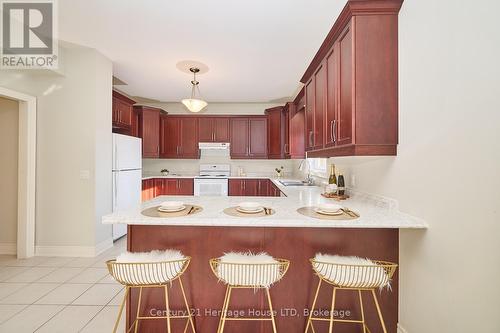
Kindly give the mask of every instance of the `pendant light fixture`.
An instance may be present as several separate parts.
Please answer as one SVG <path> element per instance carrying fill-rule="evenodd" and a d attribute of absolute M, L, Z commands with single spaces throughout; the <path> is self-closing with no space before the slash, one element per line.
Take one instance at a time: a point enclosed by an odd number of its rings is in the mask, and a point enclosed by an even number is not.
<path fill-rule="evenodd" d="M 191 96 L 189 99 L 184 99 L 181 101 L 186 107 L 189 111 L 195 113 L 199 112 L 206 107 L 208 103 L 204 100 L 200 99 L 201 95 L 199 89 L 199 83 L 196 79 L 196 75 L 200 70 L 201 69 L 195 67 L 191 67 L 189 70 L 193 73 L 193 79 L 191 82 L 192 85 Z M 196 98 L 196 92 L 198 92 L 198 96 L 199 98 Z"/>

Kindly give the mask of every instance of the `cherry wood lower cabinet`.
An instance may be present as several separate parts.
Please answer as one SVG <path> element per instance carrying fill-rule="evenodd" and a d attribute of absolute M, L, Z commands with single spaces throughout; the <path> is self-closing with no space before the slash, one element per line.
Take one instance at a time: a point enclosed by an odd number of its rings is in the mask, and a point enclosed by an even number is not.
<path fill-rule="evenodd" d="M 144 179 L 146 180 L 142 180 L 142 189 L 141 198 L 143 202 L 146 201 L 153 199 L 155 196 L 156 191 L 155 188 L 155 179 Z"/>
<path fill-rule="evenodd" d="M 229 179 L 228 184 L 228 195 L 231 196 L 281 196 L 281 191 L 268 179 Z"/>
<path fill-rule="evenodd" d="M 151 179 L 147 179 L 142 181 L 142 201 L 150 200 L 158 196 L 163 195 L 194 195 L 194 180 L 191 178 L 155 178 Z"/>
<path fill-rule="evenodd" d="M 195 328 L 198 333 L 216 333 L 225 292 L 225 285 L 214 276 L 209 265 L 209 259 L 220 256 L 229 251 L 239 251 L 266 252 L 275 257 L 288 259 L 292 262 L 284 278 L 269 289 L 275 310 L 278 332 L 304 333 L 306 324 L 306 311 L 310 308 L 318 282 L 309 261 L 317 252 L 373 258 L 398 263 L 398 229 L 330 228 L 242 227 L 128 225 L 127 251 L 138 252 L 174 248 L 191 257 L 191 263 L 182 277 L 189 304 L 195 311 Z M 388 333 L 396 333 L 398 316 L 398 269 L 391 282 L 391 289 L 377 292 Z M 246 316 L 249 310 L 267 310 L 267 304 L 263 290 L 237 290 L 232 293 L 230 309 L 243 311 Z M 335 308 L 347 319 L 359 319 L 361 315 L 359 308 L 359 297 L 356 292 L 338 291 Z M 164 288 L 144 288 L 142 295 L 142 314 L 149 315 L 152 309 L 160 310 L 165 308 Z M 253 333 L 271 333 L 272 329 L 271 322 L 239 321 L 228 321 L 224 332 Z M 363 296 L 366 322 L 372 333 L 382 333 L 377 314 L 377 310 L 367 291 Z M 139 332 L 165 332 L 166 320 L 143 320 L 139 325 Z M 178 282 L 174 282 L 169 290 L 171 310 L 175 311 L 185 309 L 179 290 Z M 318 300 L 317 308 L 325 310 L 330 308 L 332 291 L 331 285 L 323 284 Z M 135 318 L 139 291 L 132 289 L 127 305 L 127 325 Z M 359 325 L 336 323 L 334 333 L 364 332 Z M 172 320 L 172 332 L 183 332 L 185 320 Z M 328 324 L 315 321 L 315 332 L 328 332 Z"/>

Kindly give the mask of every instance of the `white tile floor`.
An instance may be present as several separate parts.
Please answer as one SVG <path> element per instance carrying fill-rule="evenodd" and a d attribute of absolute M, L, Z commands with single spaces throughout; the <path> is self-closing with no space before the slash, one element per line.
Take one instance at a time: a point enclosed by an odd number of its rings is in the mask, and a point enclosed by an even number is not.
<path fill-rule="evenodd" d="M 36 257 L 24 260 L 18 260 L 13 256 L 0 256 L 0 333 L 29 333 L 33 332 L 68 333 L 76 332 L 97 333 L 108 333 L 112 331 L 123 295 L 123 288 L 110 277 L 105 266 L 105 261 L 115 257 L 119 253 L 125 251 L 126 239 L 121 239 L 109 250 L 95 258 L 78 258 Z M 124 331 L 124 319 L 122 315 L 119 331 Z"/>

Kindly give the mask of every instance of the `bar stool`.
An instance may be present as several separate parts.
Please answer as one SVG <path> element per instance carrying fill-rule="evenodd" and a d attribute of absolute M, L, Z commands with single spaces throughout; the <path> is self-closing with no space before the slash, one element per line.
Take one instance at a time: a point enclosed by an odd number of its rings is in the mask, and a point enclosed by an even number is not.
<path fill-rule="evenodd" d="M 182 275 L 186 270 L 190 262 L 190 257 L 183 256 L 179 251 L 171 250 L 165 251 L 153 251 L 150 253 L 126 253 L 127 258 L 122 260 L 110 260 L 106 262 L 110 274 L 116 281 L 125 286 L 125 294 L 122 302 L 120 306 L 118 317 L 114 326 L 113 333 L 116 333 L 123 309 L 132 288 L 139 288 L 139 293 L 137 307 L 136 317 L 131 325 L 126 332 L 128 333 L 132 328 L 137 333 L 139 321 L 147 319 L 167 319 L 167 332 L 171 333 L 171 320 L 176 319 L 183 318 L 187 319 L 184 332 L 186 332 L 189 324 L 193 333 L 195 333 L 195 329 L 191 311 L 187 300 L 181 278 Z M 166 316 L 141 316 L 140 314 L 143 288 L 164 288 Z M 180 290 L 182 294 L 186 310 L 186 315 L 171 315 L 169 300 L 169 295 L 168 284 L 172 285 L 175 280 L 179 281 Z M 175 258 L 171 260 L 156 261 L 158 254 L 166 254 L 162 257 L 167 260 L 169 256 Z M 147 257 L 151 253 L 153 258 Z M 137 262 L 141 260 L 145 262 Z"/>
<path fill-rule="evenodd" d="M 375 290 L 381 288 L 390 286 L 391 279 L 397 268 L 397 264 L 384 261 L 375 261 L 354 257 L 348 257 L 317 254 L 315 258 L 310 259 L 311 264 L 314 271 L 319 278 L 318 284 L 310 312 L 308 318 L 305 333 L 311 328 L 313 333 L 315 332 L 313 321 L 329 321 L 329 333 L 333 331 L 334 323 L 338 322 L 363 324 L 363 333 L 370 332 L 365 322 L 362 291 L 370 291 L 373 297 L 376 307 L 379 319 L 384 333 L 387 333 L 386 327 L 376 295 Z M 337 290 L 346 290 L 357 291 L 360 305 L 361 315 L 361 320 L 334 319 L 335 301 Z M 329 318 L 321 317 L 313 317 L 313 313 L 315 308 L 322 281 L 333 286 L 331 306 Z"/>
<path fill-rule="evenodd" d="M 277 333 L 275 318 L 269 288 L 283 277 L 287 271 L 289 266 L 289 261 L 284 259 L 275 259 L 264 253 L 255 255 L 250 253 L 229 253 L 220 258 L 214 258 L 209 261 L 212 271 L 218 279 L 227 285 L 227 286 L 217 333 L 223 333 L 226 321 L 242 321 L 249 320 L 272 321 L 273 332 Z M 233 289 L 264 289 L 266 294 L 267 299 L 270 312 L 270 317 L 260 318 L 256 317 L 236 318 L 228 318 L 227 314 Z"/>

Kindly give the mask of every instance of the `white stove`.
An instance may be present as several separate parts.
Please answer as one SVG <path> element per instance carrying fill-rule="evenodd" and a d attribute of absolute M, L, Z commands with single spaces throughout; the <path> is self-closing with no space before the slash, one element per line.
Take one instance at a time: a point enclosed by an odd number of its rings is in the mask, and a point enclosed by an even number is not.
<path fill-rule="evenodd" d="M 230 165 L 226 164 L 201 164 L 200 169 L 199 176 L 195 177 L 194 182 L 194 196 L 228 196 L 228 178 L 231 172 L 230 169 Z"/>

